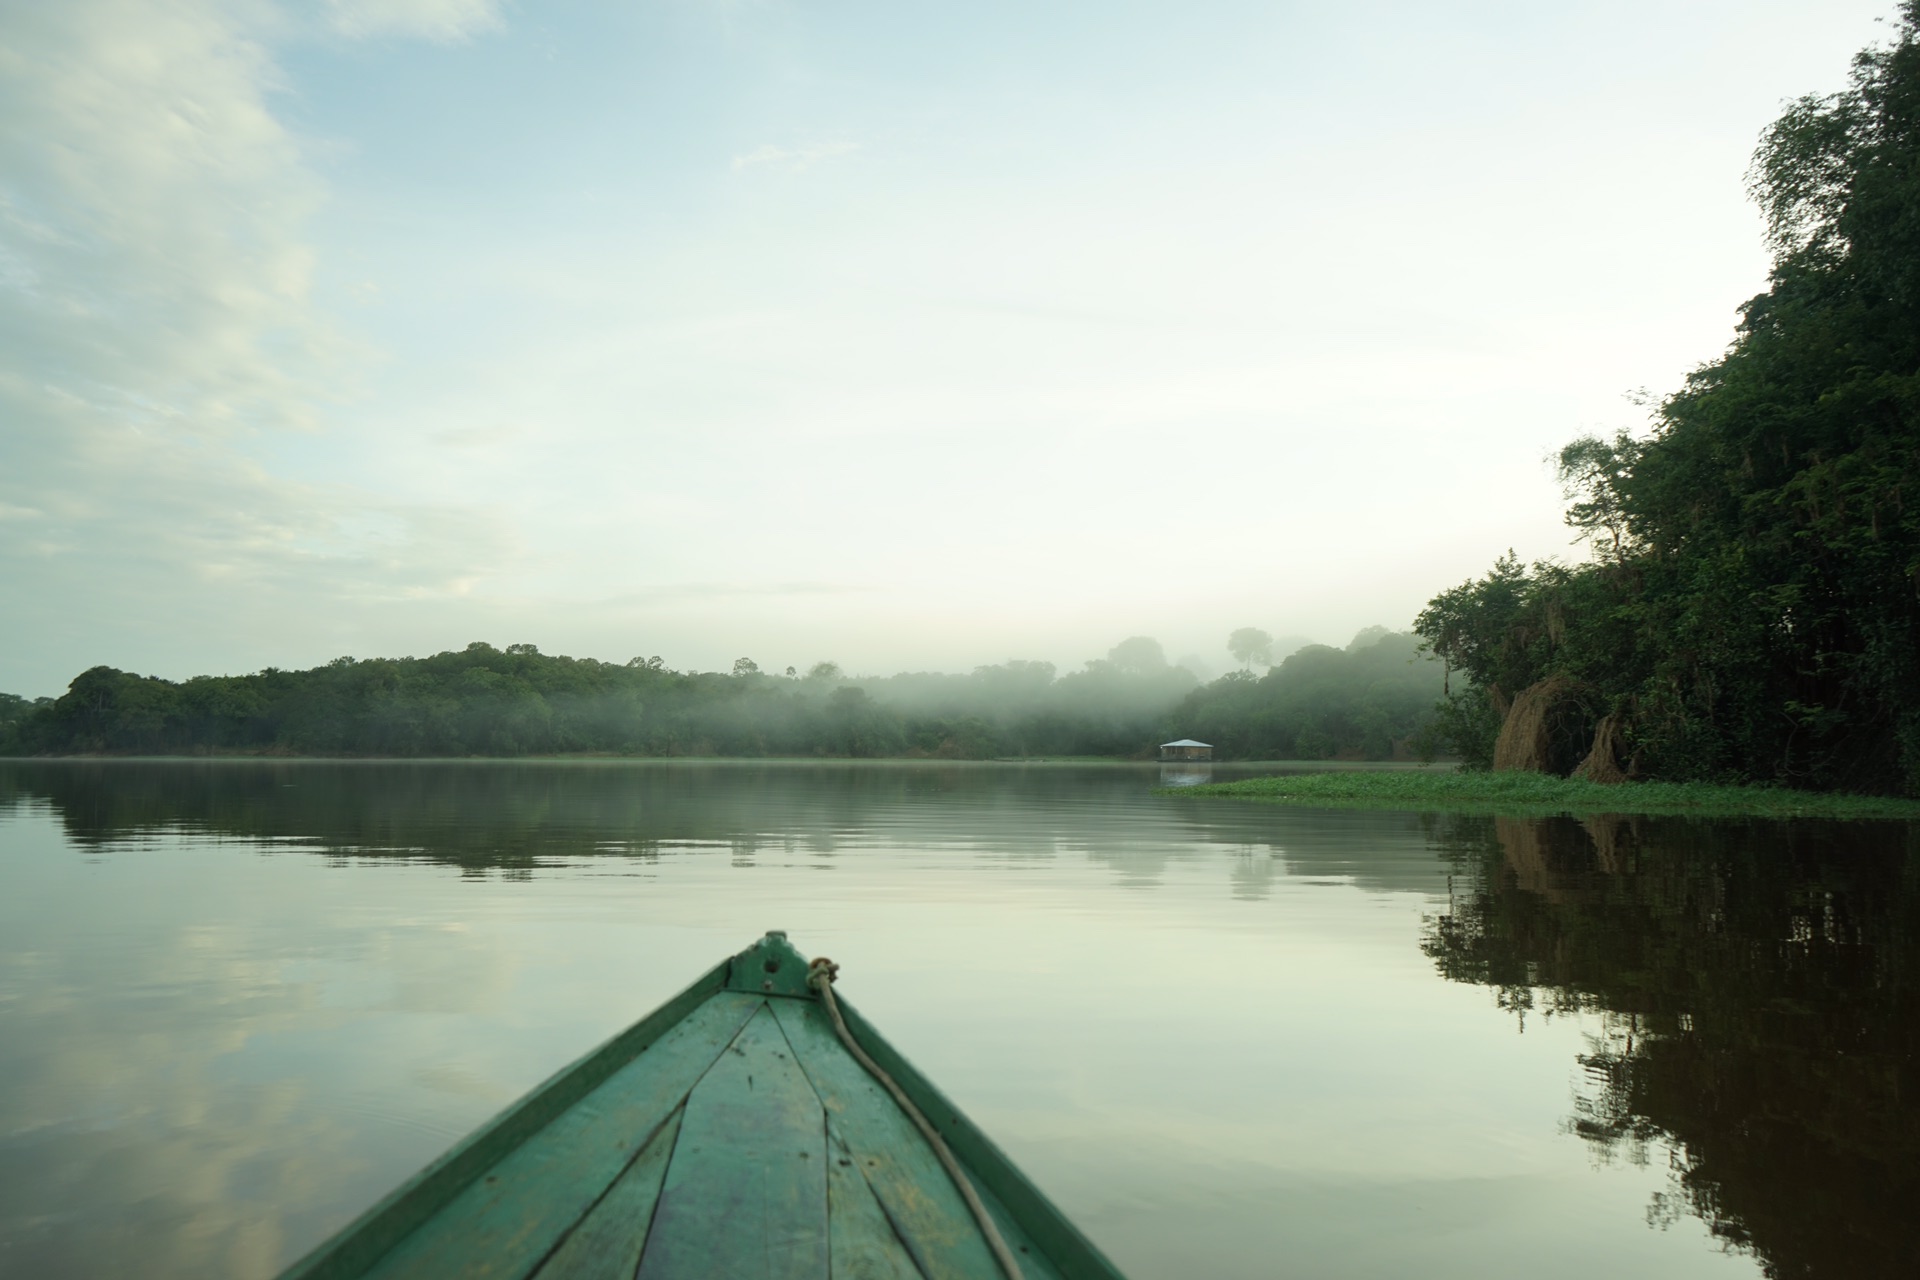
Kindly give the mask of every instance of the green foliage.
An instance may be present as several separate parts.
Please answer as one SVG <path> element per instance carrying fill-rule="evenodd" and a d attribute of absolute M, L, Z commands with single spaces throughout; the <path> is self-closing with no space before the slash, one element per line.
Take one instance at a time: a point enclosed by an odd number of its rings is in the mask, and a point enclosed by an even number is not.
<path fill-rule="evenodd" d="M 1581 437 L 1564 446 L 1555 461 L 1564 496 L 1573 502 L 1566 514 L 1566 524 L 1579 530 L 1581 538 L 1594 544 L 1597 552 L 1612 563 L 1624 564 L 1633 542 L 1633 532 L 1623 498 L 1623 486 L 1646 447 L 1624 432 L 1619 432 L 1609 441 L 1592 435 Z"/>
<path fill-rule="evenodd" d="M 1488 767 L 1507 706 L 1516 694 L 1550 674 L 1571 675 L 1587 703 L 1588 720 L 1595 721 L 1631 700 L 1609 692 L 1632 683 L 1660 639 L 1648 634 L 1635 610 L 1637 580 L 1629 569 L 1607 564 L 1570 568 L 1545 562 L 1528 569 L 1510 551 L 1483 577 L 1441 593 L 1415 619 L 1414 630 L 1444 666 L 1443 700 L 1435 709 L 1431 740 L 1451 747 L 1469 769 Z"/>
<path fill-rule="evenodd" d="M 1219 758 L 1260 759 L 1384 759 L 1410 754 L 1443 684 L 1440 667 L 1420 652 L 1417 638 L 1369 627 L 1345 651 L 1318 644 L 1301 648 L 1258 679 L 1247 672 L 1231 673 L 1191 693 L 1173 714 L 1179 733 L 1213 743 Z"/>
<path fill-rule="evenodd" d="M 1533 645 L 1542 635 L 1537 618 L 1531 617 L 1531 582 L 1524 567 L 1509 550 L 1486 576 L 1437 595 L 1415 619 L 1415 631 L 1444 662 L 1443 693 L 1450 693 L 1453 670 L 1466 670 L 1481 687 L 1493 689 L 1495 698 L 1532 682 L 1541 664 Z"/>
<path fill-rule="evenodd" d="M 1920 5 L 1903 5 L 1892 44 L 1861 53 L 1843 93 L 1795 102 L 1765 136 L 1749 177 L 1776 254 L 1768 290 L 1745 304 L 1733 347 L 1659 405 L 1651 438 L 1576 439 L 1558 457 L 1572 525 L 1594 544 L 1597 562 L 1573 568 L 1501 560 L 1487 577 L 1436 596 L 1415 627 L 1468 688 L 1440 717 L 1464 757 L 1477 761 L 1489 751 L 1488 713 L 1548 673 L 1574 680 L 1594 717 L 1619 713 L 1633 773 L 1672 780 L 1763 781 L 1805 788 L 1920 794 Z"/>
<path fill-rule="evenodd" d="M 1529 816 L 1564 814 L 1684 814 L 1705 817 L 1791 817 L 1920 819 L 1920 800 L 1790 790 L 1786 788 L 1685 783 L 1602 784 L 1529 772 L 1487 773 L 1436 767 L 1427 769 L 1351 770 L 1250 779 L 1181 789 L 1177 794 L 1233 797 L 1298 806 L 1407 810 Z"/>
<path fill-rule="evenodd" d="M 29 700 L 17 695 L 0 693 L 0 756 L 26 753 L 29 749 L 24 736 L 29 719 L 37 710 L 51 705 L 52 699 Z"/>
<path fill-rule="evenodd" d="M 1189 672 L 1166 664 L 1157 643 L 1137 636 L 1115 650 L 1123 660 L 1102 659 L 1061 677 L 1050 663 L 1012 662 L 962 675 L 916 673 L 884 678 L 848 678 L 834 662 L 816 663 L 804 677 L 768 675 L 744 658 L 728 674 L 673 671 L 656 657 L 616 664 L 544 654 L 526 643 L 498 649 L 481 642 L 426 658 L 338 659 L 310 670 L 170 681 L 99 667 L 80 674 L 63 697 L 31 705 L 16 697 L 0 701 L 0 748 L 15 754 L 106 753 L 173 754 L 242 753 L 407 756 L 579 754 L 993 758 L 1009 756 L 1143 756 L 1165 737 L 1170 709 L 1195 686 Z"/>
<path fill-rule="evenodd" d="M 1503 718 L 1484 687 L 1469 685 L 1459 690 L 1446 692 L 1433 709 L 1432 716 L 1414 740 L 1415 749 L 1422 759 L 1429 761 L 1448 751 L 1455 753 L 1462 769 L 1472 772 L 1490 770 L 1495 743 Z"/>

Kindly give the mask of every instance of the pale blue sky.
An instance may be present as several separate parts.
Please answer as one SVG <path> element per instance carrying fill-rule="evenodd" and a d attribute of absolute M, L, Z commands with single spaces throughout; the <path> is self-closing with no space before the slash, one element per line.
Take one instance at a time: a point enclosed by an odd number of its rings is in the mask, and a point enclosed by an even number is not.
<path fill-rule="evenodd" d="M 1624 392 L 1667 389 L 1728 341 L 1736 305 L 1765 283 L 1758 220 L 1741 192 L 1747 155 L 1784 98 L 1835 89 L 1887 6 L 1877 2 L 1175 4 L 583 3 L 0 0 L 0 690 L 50 694 L 95 662 L 173 676 L 493 643 L 710 669 L 747 654 L 770 668 L 832 658 L 859 672 L 1041 658 L 1072 665 L 1137 632 L 1224 668 L 1226 631 L 1247 624 L 1340 642 L 1365 623 L 1404 624 L 1432 593 L 1483 570 L 1501 552 L 1572 555 L 1544 455 L 1578 432 L 1640 424 Z"/>

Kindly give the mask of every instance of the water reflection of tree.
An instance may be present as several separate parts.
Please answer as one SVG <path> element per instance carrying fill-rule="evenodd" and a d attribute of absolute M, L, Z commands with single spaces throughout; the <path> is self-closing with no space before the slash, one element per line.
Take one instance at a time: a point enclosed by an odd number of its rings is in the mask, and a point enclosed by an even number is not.
<path fill-rule="evenodd" d="M 862 767 L 765 764 L 635 764 L 627 762 L 104 762 L 0 765 L 0 798 L 11 792 L 47 803 L 79 847 L 125 844 L 169 832 L 297 845 L 340 858 L 429 860 L 477 874 L 515 875 L 585 858 L 650 860 L 665 851 L 726 853 L 738 862 L 766 852 L 829 856 L 909 799 L 991 809 L 993 797 L 984 777 L 968 766 Z M 1025 846 L 1047 837 L 1028 828 L 1014 830 Z M 1138 779 L 1115 777 L 1114 784 L 1140 790 Z"/>
<path fill-rule="evenodd" d="M 1066 854 L 1109 866 L 1127 882 L 1151 887 L 1195 837 L 1190 813 L 1152 800 L 1153 768 L 999 768 L 945 763 L 567 761 L 333 762 L 328 761 L 0 762 L 0 810 L 20 803 L 45 804 L 77 847 L 131 847 L 170 833 L 304 848 L 337 860 L 433 862 L 476 876 L 522 877 L 591 859 L 611 869 L 668 856 L 727 855 L 736 865 L 774 856 L 824 865 L 851 849 L 879 845 L 962 847 L 993 862 L 1039 862 Z M 1247 837 L 1230 822 L 1197 838 L 1241 844 Z"/>
<path fill-rule="evenodd" d="M 344 863 L 428 862 L 475 877 L 524 878 L 591 860 L 598 874 L 649 874 L 660 859 L 726 855 L 736 867 L 772 860 L 829 868 L 843 855 L 872 848 L 961 850 L 989 867 L 1073 859 L 1107 869 L 1126 887 L 1151 891 L 1176 866 L 1223 845 L 1232 850 L 1232 892 L 1247 899 L 1267 896 L 1281 877 L 1306 875 L 1348 880 L 1368 891 L 1438 893 L 1445 882 L 1414 814 L 1318 813 L 1154 796 L 1157 766 L 1005 766 L 947 762 L 521 761 L 97 760 L 0 762 L 0 814 L 20 805 L 44 806 L 77 848 L 135 848 L 170 834 L 304 849 Z"/>
<path fill-rule="evenodd" d="M 1423 947 L 1448 978 L 1490 986 L 1517 1013 L 1595 1010 L 1601 1029 L 1580 1059 L 1583 1080 L 1568 1127 L 1604 1157 L 1645 1160 L 1664 1150 L 1673 1170 L 1673 1186 L 1649 1210 L 1656 1225 L 1694 1213 L 1729 1247 L 1752 1252 L 1774 1276 L 1910 1275 L 1920 1244 L 1912 1206 L 1920 1201 L 1920 947 L 1920 831 L 1897 824 L 1737 823 L 1605 818 L 1588 820 L 1453 819 L 1435 825 L 1435 836 L 1456 865 L 1455 891 L 1449 910 L 1431 921 Z"/>

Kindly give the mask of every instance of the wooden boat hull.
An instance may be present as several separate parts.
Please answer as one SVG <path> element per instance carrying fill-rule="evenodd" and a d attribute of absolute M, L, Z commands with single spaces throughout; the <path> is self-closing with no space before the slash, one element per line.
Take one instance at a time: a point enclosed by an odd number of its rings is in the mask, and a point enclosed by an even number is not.
<path fill-rule="evenodd" d="M 675 1280 L 694 1276 L 997 1280 L 1003 1273 L 960 1195 L 907 1115 L 842 1046 L 819 997 L 806 986 L 806 962 L 779 933 L 714 968 L 659 1009 L 547 1081 L 284 1273 L 282 1280 L 344 1280 L 349 1277 Z M 934 1125 L 961 1164 L 1027 1277 L 1108 1280 L 1120 1274 L 997 1148 L 842 999 L 838 1005 L 858 1043 Z"/>

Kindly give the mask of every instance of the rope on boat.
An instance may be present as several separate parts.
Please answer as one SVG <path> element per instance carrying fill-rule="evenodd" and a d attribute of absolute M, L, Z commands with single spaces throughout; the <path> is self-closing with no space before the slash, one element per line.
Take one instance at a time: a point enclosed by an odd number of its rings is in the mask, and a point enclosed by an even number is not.
<path fill-rule="evenodd" d="M 889 1074 L 865 1052 L 852 1035 L 839 1009 L 832 986 L 840 966 L 822 956 L 809 963 L 807 985 L 819 992 L 839 1039 L 865 1070 L 885 1088 L 926 1139 L 973 1215 L 997 1263 L 1008 1280 L 1023 1280 L 1019 1265 L 967 1176 L 939 1133 Z"/>

